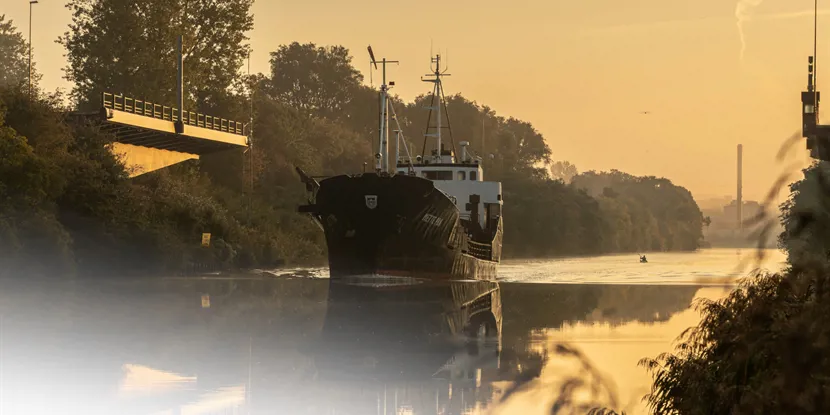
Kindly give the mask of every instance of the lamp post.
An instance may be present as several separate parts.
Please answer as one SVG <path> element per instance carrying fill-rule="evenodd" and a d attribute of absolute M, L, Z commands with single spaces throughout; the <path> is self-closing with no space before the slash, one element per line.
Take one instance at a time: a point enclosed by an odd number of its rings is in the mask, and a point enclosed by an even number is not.
<path fill-rule="evenodd" d="M 30 99 L 32 95 L 32 46 L 31 42 L 32 24 L 32 6 L 38 3 L 38 0 L 29 0 L 29 37 L 28 43 L 29 61 L 28 78 L 29 88 L 28 86 L 29 94 Z"/>

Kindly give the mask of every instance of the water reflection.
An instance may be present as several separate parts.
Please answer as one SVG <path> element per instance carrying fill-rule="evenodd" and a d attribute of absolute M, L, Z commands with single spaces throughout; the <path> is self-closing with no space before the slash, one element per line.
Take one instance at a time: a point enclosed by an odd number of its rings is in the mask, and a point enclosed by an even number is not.
<path fill-rule="evenodd" d="M 215 413 L 376 414 L 551 413 L 551 409 L 596 405 L 636 410 L 649 379 L 636 361 L 669 349 L 671 340 L 699 318 L 690 308 L 694 296 L 720 297 L 723 289 L 688 286 L 572 285 L 477 282 L 372 286 L 298 278 L 217 278 L 58 283 L 3 282 L 0 288 L 0 409 L 4 414 L 43 413 L 211 414 Z"/>
<path fill-rule="evenodd" d="M 150 395 L 179 389 L 183 389 L 194 386 L 197 378 L 184 376 L 151 368 L 145 366 L 130 364 L 123 365 L 124 374 L 118 392 L 119 397 L 128 399 L 145 395 Z"/>
<path fill-rule="evenodd" d="M 427 283 L 381 287 L 377 288 L 332 282 L 329 289 L 328 309 L 315 359 L 318 370 L 318 378 L 326 390 L 338 391 L 326 400 L 327 412 L 350 413 L 393 413 L 405 410 L 415 413 L 460 413 L 491 396 L 488 381 L 498 369 L 502 322 L 501 293 L 497 283 L 477 281 L 448 283 Z M 483 380 L 486 389 L 480 392 Z"/>
<path fill-rule="evenodd" d="M 646 372 L 636 364 L 639 358 L 657 355 L 642 345 L 655 339 L 648 334 L 660 333 L 668 337 L 661 338 L 659 353 L 670 350 L 672 340 L 690 325 L 676 325 L 675 316 L 685 313 L 697 315 L 690 307 L 701 287 L 656 285 L 571 285 L 503 284 L 505 348 L 519 351 L 523 358 L 531 357 L 532 361 L 517 364 L 533 376 L 518 376 L 523 382 L 504 382 L 498 385 L 504 392 L 495 400 L 499 404 L 491 406 L 491 413 L 514 414 L 586 413 L 591 408 L 609 408 L 628 413 L 639 413 L 645 409 L 637 405 L 650 384 Z M 639 357 L 632 360 L 621 359 L 620 350 L 631 347 Z M 627 336 L 627 326 L 644 327 L 645 336 Z M 720 295 L 725 291 L 719 287 L 708 293 Z M 572 330 L 576 326 L 585 331 Z"/>

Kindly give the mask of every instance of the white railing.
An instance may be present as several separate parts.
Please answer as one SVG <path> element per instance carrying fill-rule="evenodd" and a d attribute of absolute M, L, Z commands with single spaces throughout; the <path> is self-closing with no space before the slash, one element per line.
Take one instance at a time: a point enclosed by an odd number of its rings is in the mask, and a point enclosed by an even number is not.
<path fill-rule="evenodd" d="M 176 108 L 162 105 L 122 95 L 118 95 L 105 92 L 102 95 L 102 102 L 104 107 L 133 114 L 174 122 L 179 120 L 179 110 Z M 183 124 L 239 135 L 245 135 L 244 123 L 240 122 L 189 111 L 184 111 L 182 119 Z"/>

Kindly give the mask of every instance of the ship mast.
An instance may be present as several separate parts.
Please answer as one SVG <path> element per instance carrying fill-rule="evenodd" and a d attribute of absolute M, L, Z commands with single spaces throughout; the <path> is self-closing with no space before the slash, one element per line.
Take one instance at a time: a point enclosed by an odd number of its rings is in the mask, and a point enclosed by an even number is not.
<path fill-rule="evenodd" d="M 447 69 L 441 70 L 441 57 L 439 53 L 433 58 L 431 58 L 431 64 L 434 64 L 433 72 L 421 80 L 424 82 L 429 82 L 434 84 L 431 103 L 428 108 L 429 112 L 426 130 L 424 136 L 424 147 L 422 150 L 422 156 L 426 159 L 425 149 L 427 139 L 431 137 L 435 137 L 437 154 L 434 161 L 439 163 L 443 161 L 442 154 L 442 132 L 443 128 L 442 123 L 443 119 L 442 114 L 442 105 L 446 110 L 444 99 L 443 87 L 441 77 L 451 75 L 446 73 Z M 430 133 L 432 113 L 433 110 L 437 112 L 436 129 L 436 133 Z M 450 133 L 451 143 L 454 152 L 454 142 L 452 139 L 452 130 L 450 129 Z M 447 128 L 450 128 L 449 122 L 449 118 L 447 113 Z M 434 106 L 436 98 L 438 99 L 438 105 Z"/>
<path fill-rule="evenodd" d="M 379 126 L 379 136 L 378 153 L 375 154 L 375 169 L 377 173 L 389 173 L 389 106 L 388 91 L 392 85 L 393 87 L 395 82 L 390 82 L 387 86 L 386 71 L 386 65 L 390 63 L 399 63 L 399 61 L 391 61 L 384 58 L 380 61 L 382 68 L 382 82 L 379 93 L 380 103 Z M 372 64 L 377 70 L 378 62 L 375 58 L 371 45 L 368 49 Z"/>

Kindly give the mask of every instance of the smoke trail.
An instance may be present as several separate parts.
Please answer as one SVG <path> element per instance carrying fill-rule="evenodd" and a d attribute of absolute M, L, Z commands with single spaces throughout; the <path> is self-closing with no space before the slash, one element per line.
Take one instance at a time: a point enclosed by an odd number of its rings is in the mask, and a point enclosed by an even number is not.
<path fill-rule="evenodd" d="M 738 0 L 735 12 L 735 14 L 737 21 L 737 26 L 741 43 L 740 58 L 743 61 L 746 48 L 746 42 L 743 27 L 744 22 L 749 19 L 751 10 L 760 4 L 763 0 Z"/>

